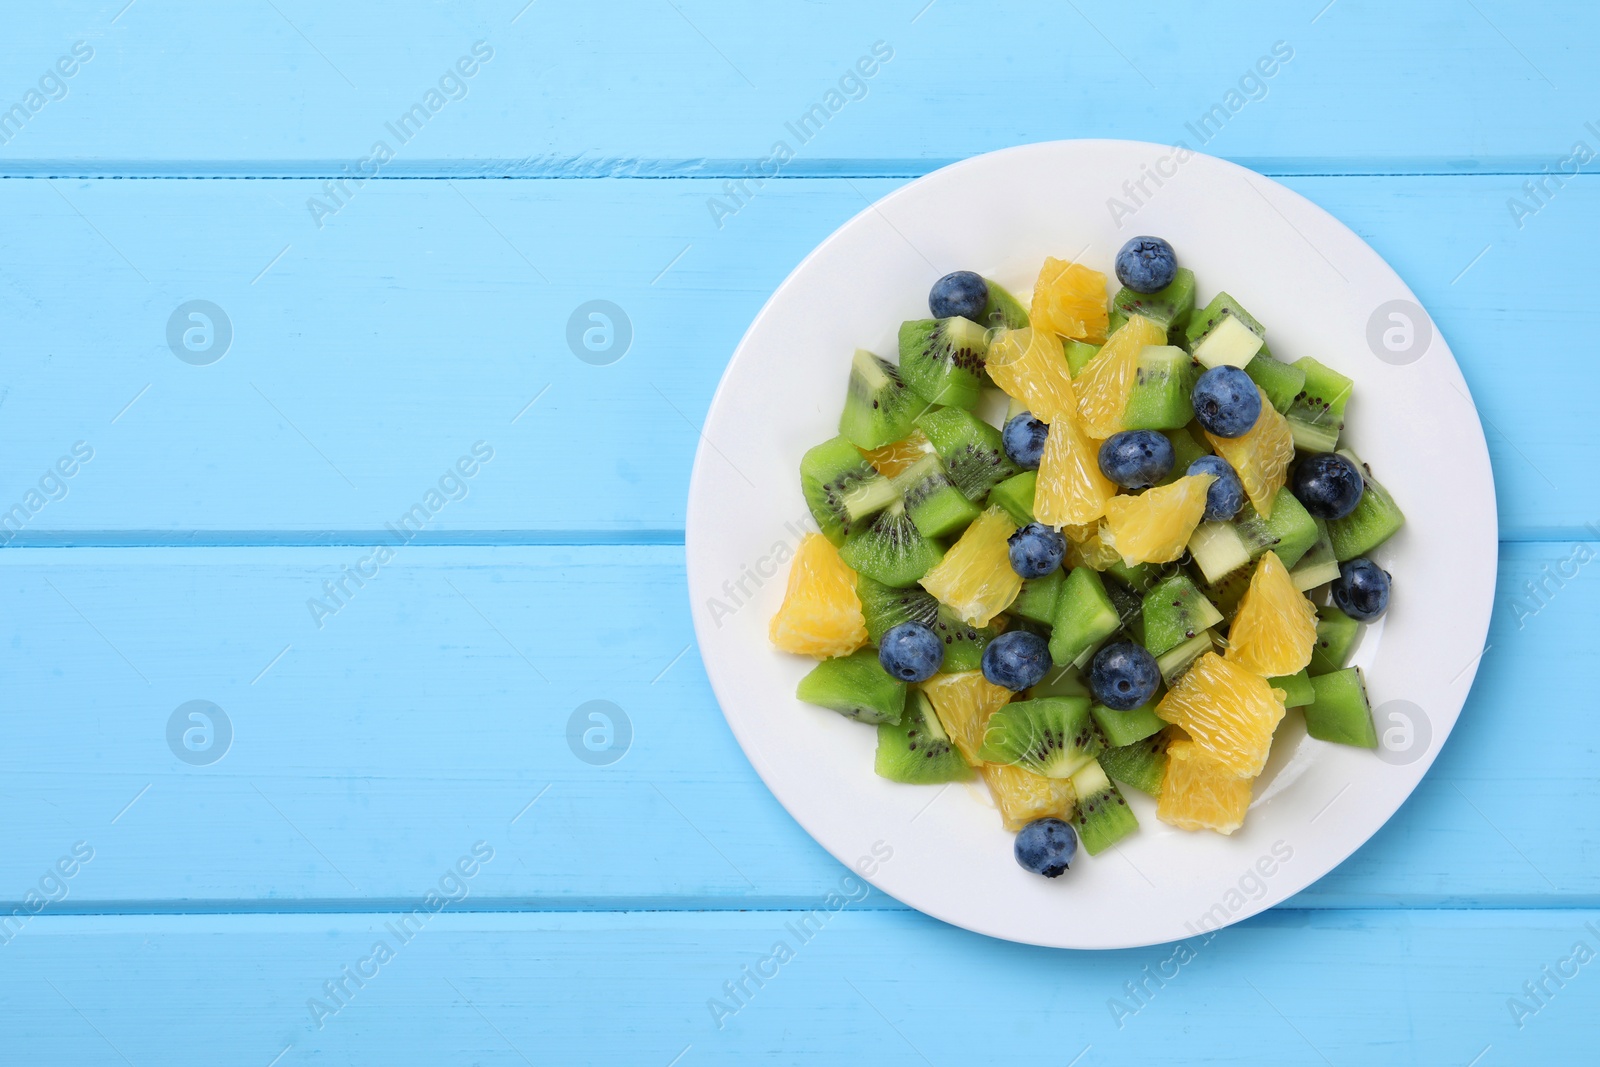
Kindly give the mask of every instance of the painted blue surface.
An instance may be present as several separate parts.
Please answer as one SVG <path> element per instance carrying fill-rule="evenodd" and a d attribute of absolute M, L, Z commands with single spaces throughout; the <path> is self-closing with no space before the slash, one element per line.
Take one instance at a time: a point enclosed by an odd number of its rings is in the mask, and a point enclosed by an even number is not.
<path fill-rule="evenodd" d="M 111 0 L 8 10 L 0 50 L 0 107 L 26 110 L 0 136 L 0 514 L 38 491 L 40 505 L 0 541 L 0 658 L 5 726 L 0 746 L 0 911 L 47 902 L 0 940 L 7 1059 L 99 1064 L 964 1062 L 1553 1064 L 1593 1058 L 1600 963 L 1579 964 L 1578 944 L 1600 953 L 1600 815 L 1593 637 L 1600 585 L 1585 565 L 1534 614 L 1521 592 L 1600 538 L 1588 400 L 1600 387 L 1590 343 L 1600 187 L 1589 173 L 1547 180 L 1580 140 L 1600 152 L 1593 8 L 1581 3 L 1176 3 L 1135 15 L 1112 3 L 639 3 L 215 4 Z M 757 781 L 720 718 L 694 647 L 683 587 L 682 510 L 699 424 L 728 355 L 756 309 L 805 252 L 867 201 L 946 161 L 1021 142 L 1085 135 L 1173 141 L 1281 40 L 1294 52 L 1203 147 L 1281 178 L 1349 223 L 1399 270 L 1447 336 L 1478 399 L 1495 468 L 1503 540 L 1495 623 L 1468 709 L 1428 779 L 1372 843 L 1286 905 L 1192 947 L 1089 955 L 1022 948 L 949 928 L 850 885 Z M 720 225 L 707 204 L 880 41 L 894 52 L 784 172 Z M 428 527 L 320 618 L 307 607 L 435 488 L 449 499 Z M 581 362 L 566 342 L 573 310 L 599 298 L 625 309 L 633 342 L 615 364 Z M 233 332 L 225 358 L 204 367 L 174 358 L 168 320 L 193 299 L 219 305 Z M 175 710 L 193 700 L 223 708 L 230 736 L 220 761 L 183 762 L 168 741 Z M 621 708 L 631 731 L 625 759 L 605 766 L 578 758 L 571 719 L 590 700 Z M 848 903 L 764 985 L 746 978 L 795 919 L 843 888 Z M 443 101 L 372 181 L 329 191 L 433 87 Z M 410 937 L 389 930 L 432 892 L 447 902 Z"/>

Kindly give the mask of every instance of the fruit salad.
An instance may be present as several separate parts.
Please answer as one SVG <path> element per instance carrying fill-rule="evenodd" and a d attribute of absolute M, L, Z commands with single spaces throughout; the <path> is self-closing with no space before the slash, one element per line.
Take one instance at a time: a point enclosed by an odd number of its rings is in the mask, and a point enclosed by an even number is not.
<path fill-rule="evenodd" d="M 1139 828 L 1123 788 L 1154 796 L 1156 819 L 1183 830 L 1231 834 L 1242 826 L 1280 721 L 1297 707 L 1311 738 L 1374 749 L 1378 743 L 1360 669 L 1347 665 L 1362 626 L 1387 610 L 1391 577 L 1368 555 L 1403 526 L 1402 511 L 1341 438 L 1353 382 L 1307 354 L 1289 362 L 1268 348 L 1266 327 L 1225 291 L 1198 308 L 1196 278 L 1161 237 L 1136 237 L 1117 253 L 1113 296 L 1106 275 L 1082 263 L 1046 259 L 1027 302 L 970 270 L 945 275 L 929 292 L 929 317 L 901 324 L 895 361 L 863 349 L 853 354 L 838 435 L 811 448 L 800 461 L 801 489 L 818 529 L 799 545 L 769 637 L 778 649 L 819 660 L 798 686 L 798 698 L 876 729 L 876 774 L 909 785 L 983 779 L 1025 871 L 1057 878 L 1081 848 L 1093 857 Z"/>

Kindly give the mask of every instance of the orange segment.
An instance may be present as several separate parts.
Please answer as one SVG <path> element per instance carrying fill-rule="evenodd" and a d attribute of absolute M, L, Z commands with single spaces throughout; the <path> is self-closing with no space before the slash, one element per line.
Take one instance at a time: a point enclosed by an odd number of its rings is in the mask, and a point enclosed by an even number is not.
<path fill-rule="evenodd" d="M 902 472 L 932 449 L 931 444 L 920 429 L 913 429 L 907 437 L 876 449 L 866 450 L 858 449 L 880 474 L 890 478 Z"/>
<path fill-rule="evenodd" d="M 1166 344 L 1166 331 L 1153 321 L 1135 314 L 1108 339 L 1097 355 L 1080 372 L 1074 383 L 1078 399 L 1078 410 L 1083 429 L 1090 437 L 1103 440 L 1122 430 L 1124 412 L 1135 381 L 1139 356 L 1146 346 Z"/>
<path fill-rule="evenodd" d="M 1083 435 L 1074 418 L 1061 418 L 1051 425 L 1041 458 L 1035 490 L 1034 513 L 1038 522 L 1057 527 L 1093 523 L 1105 514 L 1106 503 L 1116 494 L 1116 486 L 1099 470 L 1097 446 Z"/>
<path fill-rule="evenodd" d="M 1033 328 L 1046 330 L 1066 338 L 1098 344 L 1104 339 L 1109 318 L 1106 275 L 1077 263 L 1047 258 L 1042 267 L 1034 288 L 1029 318 Z"/>
<path fill-rule="evenodd" d="M 1071 376 L 1060 339 L 1051 331 L 1024 328 L 1006 332 L 994 342 L 987 355 L 985 366 L 993 382 L 1009 395 L 1023 403 L 1032 415 L 1047 423 L 1054 423 L 1059 417 L 1071 417 L 1076 411 L 1076 397 Z"/>
<path fill-rule="evenodd" d="M 1188 832 L 1207 828 L 1226 835 L 1231 834 L 1242 826 L 1251 798 L 1253 779 L 1236 777 L 1192 741 L 1174 741 L 1167 748 L 1168 763 L 1157 808 L 1157 818 Z"/>
<path fill-rule="evenodd" d="M 1315 647 L 1317 618 L 1314 606 L 1297 588 L 1288 570 L 1271 550 L 1262 555 L 1228 631 L 1229 646 L 1225 654 L 1226 659 L 1264 677 L 1278 677 L 1297 673 L 1309 665 Z"/>
<path fill-rule="evenodd" d="M 938 563 L 921 578 L 922 587 L 972 626 L 984 627 L 1000 612 L 1010 605 L 1020 591 L 1021 579 L 1010 563 L 1007 539 L 1016 532 L 1017 526 L 1003 509 L 992 506 L 974 520 Z"/>
<path fill-rule="evenodd" d="M 1096 571 L 1103 571 L 1121 560 L 1121 556 L 1111 543 L 1106 526 L 1102 523 L 1093 526 L 1091 534 L 1081 541 L 1073 540 L 1069 544 L 1064 564 L 1069 569 L 1079 566 L 1087 566 Z"/>
<path fill-rule="evenodd" d="M 985 763 L 977 767 L 997 804 L 1006 830 L 1014 833 L 1031 821 L 1049 816 L 1068 819 L 1076 806 L 1076 798 L 1070 779 L 1051 779 L 1017 766 Z"/>
<path fill-rule="evenodd" d="M 1207 473 L 1182 477 L 1167 485 L 1149 489 L 1136 496 L 1120 495 L 1109 501 L 1106 511 L 1106 525 L 1111 535 L 1111 544 L 1129 566 L 1147 562 L 1169 562 L 1180 558 L 1204 513 L 1207 491 L 1216 477 Z"/>
<path fill-rule="evenodd" d="M 855 590 L 857 579 L 855 572 L 841 559 L 836 548 L 821 534 L 809 533 L 804 537 L 791 565 L 784 600 L 769 624 L 769 639 L 781 650 L 823 659 L 847 655 L 865 644 L 868 637 L 861 605 Z"/>
<path fill-rule="evenodd" d="M 969 764 L 978 768 L 982 763 L 977 756 L 989 718 L 997 710 L 1009 702 L 1013 695 L 1011 691 L 989 682 L 979 670 L 952 674 L 939 674 L 922 683 L 921 687 L 932 703 L 943 729 Z"/>
<path fill-rule="evenodd" d="M 1158 717 L 1182 727 L 1207 754 L 1236 778 L 1253 778 L 1260 774 L 1266 762 L 1274 730 L 1286 712 L 1277 692 L 1263 678 L 1211 652 L 1203 655 L 1178 681 L 1156 707 Z"/>
<path fill-rule="evenodd" d="M 1269 518 L 1277 493 L 1285 485 L 1288 467 L 1294 456 L 1294 442 L 1287 419 L 1274 408 L 1264 391 L 1258 389 L 1263 407 L 1256 423 L 1244 436 L 1230 439 L 1217 437 L 1207 432 L 1206 436 L 1218 455 L 1230 463 L 1239 475 L 1250 503 L 1263 518 Z"/>

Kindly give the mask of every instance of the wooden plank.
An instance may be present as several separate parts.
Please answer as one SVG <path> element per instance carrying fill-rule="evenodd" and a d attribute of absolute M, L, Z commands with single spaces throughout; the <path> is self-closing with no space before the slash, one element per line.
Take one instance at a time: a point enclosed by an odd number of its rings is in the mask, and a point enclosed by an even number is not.
<path fill-rule="evenodd" d="M 466 896 L 397 937 L 398 914 L 327 916 L 37 917 L 0 952 L 0 990 L 9 1006 L 8 1046 L 16 1056 L 82 1064 L 383 1062 L 735 1064 L 758 1062 L 928 1064 L 1045 1061 L 1088 1065 L 1151 1061 L 1205 1064 L 1532 1063 L 1583 1062 L 1600 998 L 1592 957 L 1600 947 L 1597 911 L 1269 913 L 1210 938 L 1136 951 L 1069 954 L 992 941 L 914 914 L 859 911 L 840 885 L 837 912 L 819 894 L 807 941 L 793 933 L 803 913 L 471 915 L 473 880 L 458 879 L 448 891 Z M 443 873 L 430 871 L 413 887 L 418 903 Z M 1535 1001 L 1524 983 L 1545 984 Z"/>
<path fill-rule="evenodd" d="M 417 503 L 479 441 L 495 458 L 427 526 L 430 540 L 679 540 L 697 428 L 727 359 L 759 305 L 815 243 L 897 181 L 805 180 L 777 182 L 718 232 L 705 207 L 721 184 L 708 181 L 372 182 L 320 231 L 305 214 L 312 181 L 15 181 L 0 184 L 0 311 L 8 321 L 0 411 L 0 513 L 32 500 L 13 544 L 364 542 Z M 1595 520 L 1586 399 L 1600 388 L 1600 368 L 1571 340 L 1587 328 L 1588 286 L 1582 272 L 1548 269 L 1569 254 L 1569 234 L 1600 226 L 1600 186 L 1588 179 L 1570 186 L 1518 230 L 1504 207 L 1515 178 L 1293 178 L 1289 183 L 1349 222 L 1392 261 L 1430 309 L 1475 388 L 1497 472 L 1502 533 L 1510 539 L 1558 537 Z M 598 298 L 620 304 L 632 325 L 631 349 L 604 367 L 580 360 L 568 346 L 567 325 L 580 305 Z M 200 367 L 176 358 L 166 336 L 175 309 L 196 298 L 221 305 L 233 331 L 221 361 Z M 80 440 L 95 453 L 56 501 L 28 495 Z M 1508 352 L 1538 352 L 1540 373 L 1509 373 Z"/>
<path fill-rule="evenodd" d="M 1477 10 L 1353 0 L 1288 8 L 1262 0 L 1232 4 L 1225 19 L 1199 0 L 1164 5 L 1159 15 L 1132 17 L 1108 0 L 1070 5 L 830 2 L 756 11 L 722 0 L 588 6 L 479 1 L 372 14 L 364 5 L 322 5 L 296 0 L 237 9 L 198 2 L 126 5 L 124 0 L 79 0 L 16 12 L 0 50 L 7 104 L 21 101 L 79 41 L 95 51 L 69 80 L 47 82 L 32 112 L 4 145 L 5 173 L 339 174 L 386 140 L 398 154 L 383 173 L 660 174 L 743 171 L 785 140 L 798 154 L 785 173 L 920 173 L 931 165 L 1029 140 L 1094 136 L 1176 142 L 1257 165 L 1303 171 L 1421 169 L 1454 173 L 1511 168 L 1536 173 L 1585 134 L 1600 79 L 1576 35 L 1541 32 L 1551 26 L 1581 26 L 1589 10 L 1578 0 L 1541 5 L 1538 25 L 1506 0 L 1482 0 Z M 978 25 L 1027 46 L 1008 61 L 974 46 Z M 388 129 L 415 104 L 433 105 L 404 143 Z M 815 105 L 821 107 L 804 140 L 788 129 Z M 476 74 L 441 85 L 463 57 Z M 1429 77 L 1413 77 L 1418 48 L 1428 51 Z M 494 58 L 478 64 L 471 53 L 479 40 Z M 863 58 L 871 78 L 851 80 Z"/>
<path fill-rule="evenodd" d="M 504 855 L 475 888 L 483 900 L 556 908 L 788 906 L 824 890 L 841 868 L 790 820 L 754 775 L 723 722 L 694 648 L 678 547 L 433 548 L 404 546 L 361 587 L 342 576 L 367 556 L 367 549 L 41 549 L 0 552 L 0 667 L 6 678 L 6 740 L 0 751 L 0 813 L 10 830 L 0 861 L 0 900 L 14 900 L 78 840 L 97 850 L 64 905 L 68 910 L 320 908 L 399 899 L 466 840 L 491 839 Z M 1499 906 L 1600 901 L 1600 867 L 1587 843 L 1600 835 L 1600 811 L 1586 802 L 1598 756 L 1584 700 L 1530 697 L 1528 663 L 1539 662 L 1539 693 L 1576 694 L 1588 684 L 1590 621 L 1600 606 L 1600 573 L 1569 545 L 1508 545 L 1490 647 L 1462 720 L 1421 789 L 1372 843 L 1297 900 L 1304 907 Z M 195 699 L 217 704 L 231 723 L 232 742 L 218 762 L 182 762 L 167 733 L 176 710 Z M 623 758 L 606 766 L 583 760 L 568 735 L 593 725 L 579 708 L 595 699 L 617 704 L 630 726 Z M 343 579 L 345 603 L 318 628 L 306 603 Z M 623 834 L 631 843 L 627 863 L 604 862 L 599 844 Z M 782 595 L 774 581 L 745 610 L 765 615 Z M 1544 582 L 1543 608 L 1522 592 L 1526 582 Z"/>

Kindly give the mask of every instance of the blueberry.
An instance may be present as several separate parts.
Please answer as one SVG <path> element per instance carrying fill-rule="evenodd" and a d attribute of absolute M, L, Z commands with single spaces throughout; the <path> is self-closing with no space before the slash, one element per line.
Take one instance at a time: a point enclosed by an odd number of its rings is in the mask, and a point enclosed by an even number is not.
<path fill-rule="evenodd" d="M 921 682 L 933 676 L 942 665 L 945 649 L 943 643 L 933 629 L 919 622 L 906 622 L 894 626 L 883 635 L 879 648 L 879 661 L 884 670 L 894 678 L 907 682 Z"/>
<path fill-rule="evenodd" d="M 971 271 L 957 271 L 940 278 L 933 286 L 929 295 L 929 310 L 934 318 L 964 317 L 976 322 L 981 322 L 981 318 L 988 301 L 988 285 L 981 276 Z"/>
<path fill-rule="evenodd" d="M 1034 686 L 1041 680 L 1051 664 L 1047 643 L 1044 638 L 1026 631 L 1013 630 L 996 637 L 984 650 L 981 663 L 984 676 L 991 683 L 1015 691 L 1020 691 Z"/>
<path fill-rule="evenodd" d="M 1356 620 L 1366 622 L 1381 616 L 1388 606 L 1391 579 L 1389 574 L 1367 558 L 1356 558 L 1340 564 L 1340 577 L 1331 584 L 1331 594 L 1335 607 Z"/>
<path fill-rule="evenodd" d="M 1364 490 L 1364 480 L 1360 469 L 1350 460 L 1335 453 L 1314 453 L 1299 464 L 1291 481 L 1290 490 L 1313 517 L 1328 520 L 1342 519 L 1352 513 L 1361 500 Z"/>
<path fill-rule="evenodd" d="M 1049 878 L 1056 878 L 1067 870 L 1078 849 L 1078 836 L 1072 824 L 1058 818 L 1048 817 L 1033 821 L 1024 826 L 1015 839 L 1014 854 L 1019 865 L 1028 871 Z"/>
<path fill-rule="evenodd" d="M 1151 699 L 1161 678 L 1155 657 L 1140 645 L 1123 641 L 1107 645 L 1096 654 L 1091 664 L 1089 683 L 1096 700 L 1114 710 L 1133 710 Z"/>
<path fill-rule="evenodd" d="M 1216 455 L 1205 455 L 1192 462 L 1186 471 L 1186 475 L 1209 474 L 1215 475 L 1216 479 L 1208 489 L 1203 521 L 1224 521 L 1233 518 L 1243 505 L 1245 494 L 1240 478 L 1228 462 Z"/>
<path fill-rule="evenodd" d="M 1174 449 L 1169 440 L 1161 433 L 1151 430 L 1131 430 L 1115 433 L 1101 445 L 1098 454 L 1098 462 L 1101 472 L 1114 483 L 1125 488 L 1135 489 L 1153 486 L 1170 473 L 1175 461 Z"/>
<path fill-rule="evenodd" d="M 1066 542 L 1062 534 L 1043 524 L 1035 522 L 1022 527 L 1007 540 L 1011 568 L 1021 577 L 1030 579 L 1044 577 L 1060 566 L 1065 554 Z"/>
<path fill-rule="evenodd" d="M 1002 432 L 1003 447 L 1009 459 L 1024 469 L 1037 469 L 1049 431 L 1049 426 L 1026 412 L 1022 412 L 1007 421 Z"/>
<path fill-rule="evenodd" d="M 1142 293 L 1154 293 L 1172 284 L 1177 268 L 1175 253 L 1171 245 L 1163 239 L 1149 236 L 1134 237 L 1122 247 L 1115 260 L 1115 272 L 1120 282 L 1129 289 Z"/>
<path fill-rule="evenodd" d="M 1192 400 L 1197 420 L 1206 431 L 1223 438 L 1234 438 L 1244 435 L 1254 426 L 1261 413 L 1261 397 L 1256 384 L 1244 371 L 1236 367 L 1221 365 L 1205 371 L 1199 378 L 1192 391 Z"/>

